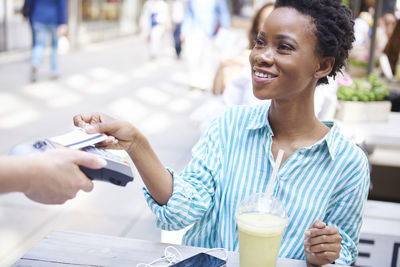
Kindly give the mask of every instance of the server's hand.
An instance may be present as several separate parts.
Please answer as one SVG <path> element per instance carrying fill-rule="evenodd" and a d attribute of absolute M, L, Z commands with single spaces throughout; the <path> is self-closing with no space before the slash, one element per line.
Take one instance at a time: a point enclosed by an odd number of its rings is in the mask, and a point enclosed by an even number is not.
<path fill-rule="evenodd" d="M 107 165 L 106 161 L 91 153 L 67 149 L 50 149 L 39 155 L 21 157 L 21 160 L 26 161 L 20 171 L 21 181 L 24 185 L 21 191 L 31 200 L 45 204 L 62 204 L 68 200 L 74 198 L 79 190 L 90 192 L 93 188 L 93 183 L 79 168 L 79 166 L 95 169 L 99 169 Z"/>

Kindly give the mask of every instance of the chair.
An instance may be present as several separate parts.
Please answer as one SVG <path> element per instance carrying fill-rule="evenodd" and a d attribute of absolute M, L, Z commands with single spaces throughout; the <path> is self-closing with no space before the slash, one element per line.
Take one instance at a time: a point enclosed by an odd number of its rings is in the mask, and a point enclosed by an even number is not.
<path fill-rule="evenodd" d="M 360 237 L 359 248 L 359 255 L 356 261 L 352 266 L 365 267 L 400 267 L 400 236 L 392 236 L 388 235 L 378 234 L 361 233 Z"/>

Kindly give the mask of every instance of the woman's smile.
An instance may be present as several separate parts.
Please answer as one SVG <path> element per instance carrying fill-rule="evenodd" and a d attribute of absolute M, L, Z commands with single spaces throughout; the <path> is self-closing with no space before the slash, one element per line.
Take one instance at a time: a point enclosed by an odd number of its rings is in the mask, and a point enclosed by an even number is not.
<path fill-rule="evenodd" d="M 254 67 L 253 68 L 253 81 L 256 83 L 269 83 L 273 81 L 278 78 L 278 75 L 266 70 L 260 68 Z"/>

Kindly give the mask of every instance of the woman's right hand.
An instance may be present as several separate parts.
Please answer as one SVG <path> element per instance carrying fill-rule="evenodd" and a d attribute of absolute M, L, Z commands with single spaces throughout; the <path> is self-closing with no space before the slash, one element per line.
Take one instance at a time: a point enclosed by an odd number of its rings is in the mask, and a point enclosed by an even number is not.
<path fill-rule="evenodd" d="M 124 149 L 129 153 L 134 148 L 136 138 L 139 132 L 133 125 L 128 122 L 119 120 L 116 119 L 101 113 L 91 113 L 87 114 L 80 114 L 73 117 L 74 125 L 85 129 L 89 133 L 103 133 L 109 136 L 108 139 L 98 144 L 98 146 L 111 149 Z"/>
<path fill-rule="evenodd" d="M 118 149 L 125 149 L 131 158 L 137 169 L 142 179 L 153 198 L 159 205 L 165 205 L 171 196 L 173 191 L 173 180 L 171 175 L 161 162 L 151 147 L 147 139 L 130 123 L 118 120 L 106 115 L 98 113 L 92 113 L 90 114 L 82 114 L 74 116 L 73 120 L 75 125 L 85 129 L 89 133 L 103 133 L 111 136 L 106 140 L 99 144 L 105 148 Z"/>

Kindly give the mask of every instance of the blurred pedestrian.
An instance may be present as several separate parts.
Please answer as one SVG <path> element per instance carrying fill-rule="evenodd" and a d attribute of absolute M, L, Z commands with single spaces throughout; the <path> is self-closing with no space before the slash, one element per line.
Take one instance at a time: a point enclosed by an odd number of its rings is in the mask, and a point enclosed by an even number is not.
<path fill-rule="evenodd" d="M 169 25 L 169 11 L 167 3 L 163 0 L 147 0 L 144 5 L 142 11 L 140 19 L 140 27 L 142 33 L 145 37 L 149 44 L 149 53 L 150 59 L 152 59 L 159 55 L 161 40 L 165 32 Z"/>
<path fill-rule="evenodd" d="M 396 68 L 399 64 L 400 48 L 400 20 L 398 20 L 392 32 L 392 34 L 388 41 L 384 50 L 384 53 L 387 55 L 388 59 L 391 69 L 392 73 L 397 77 L 400 77 L 400 73 L 396 73 L 396 72 L 400 72 L 400 67 Z"/>
<path fill-rule="evenodd" d="M 212 80 L 219 62 L 215 62 L 215 58 L 218 54 L 213 43 L 215 36 L 221 32 L 228 30 L 230 26 L 230 16 L 226 0 L 189 0 L 184 20 L 182 26 L 182 32 L 181 39 L 185 41 L 185 54 L 188 60 L 188 67 L 190 75 L 189 80 L 191 88 L 198 88 L 204 90 L 210 90 L 212 86 Z"/>
<path fill-rule="evenodd" d="M 376 38 L 375 57 L 378 58 L 380 57 L 393 32 L 396 25 L 396 21 L 397 21 L 395 16 L 394 13 L 385 13 L 379 18 L 377 27 L 376 36 Z"/>
<path fill-rule="evenodd" d="M 22 10 L 22 14 L 25 19 L 29 21 L 31 33 L 31 37 L 32 43 L 31 42 L 32 48 L 34 45 L 34 38 L 32 25 L 31 16 L 30 16 L 32 8 L 32 1 L 30 0 L 25 0 L 24 3 Z"/>
<path fill-rule="evenodd" d="M 54 79 L 58 78 L 59 73 L 58 52 L 58 37 L 67 33 L 67 0 L 26 0 L 28 6 L 30 6 L 30 20 L 32 24 L 33 36 L 34 42 L 31 59 L 31 82 L 36 82 L 37 78 L 38 69 L 42 61 L 48 38 L 51 37 L 51 78 Z"/>
<path fill-rule="evenodd" d="M 181 35 L 181 28 L 185 13 L 185 1 L 183 0 L 173 0 L 171 14 L 172 12 L 172 21 L 174 25 L 174 30 L 173 32 L 175 47 L 177 58 L 180 58 L 182 48 Z"/>

